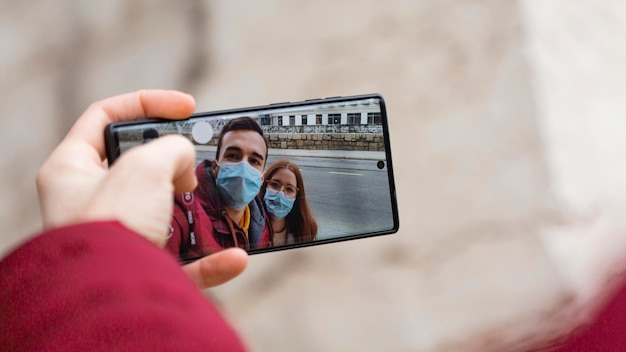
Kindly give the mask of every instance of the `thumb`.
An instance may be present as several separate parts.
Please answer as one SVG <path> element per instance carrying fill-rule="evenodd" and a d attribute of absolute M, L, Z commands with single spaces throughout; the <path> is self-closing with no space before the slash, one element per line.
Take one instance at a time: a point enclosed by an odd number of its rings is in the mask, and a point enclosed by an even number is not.
<path fill-rule="evenodd" d="M 194 173 L 195 151 L 191 143 L 182 136 L 164 136 L 144 145 L 133 148 L 120 157 L 102 180 L 84 214 L 82 221 L 107 220 L 117 220 L 159 246 L 164 246 L 169 230 L 173 208 L 173 193 L 193 190 L 198 183 Z"/>
<path fill-rule="evenodd" d="M 229 248 L 201 258 L 191 263 L 184 265 L 183 269 L 190 278 L 200 289 L 204 289 L 216 286 L 224 283 L 232 279 L 242 273 L 248 265 L 248 255 L 242 248 Z"/>
<path fill-rule="evenodd" d="M 175 193 L 189 192 L 194 190 L 197 185 L 197 180 L 194 171 L 196 157 L 195 150 L 191 142 L 187 139 L 181 136 L 174 135 L 170 135 L 156 139 L 154 145 L 143 145 L 152 149 L 147 153 L 149 157 L 156 155 L 159 159 L 164 158 L 173 163 L 169 166 L 174 168 L 171 171 L 171 181 L 174 187 Z"/>

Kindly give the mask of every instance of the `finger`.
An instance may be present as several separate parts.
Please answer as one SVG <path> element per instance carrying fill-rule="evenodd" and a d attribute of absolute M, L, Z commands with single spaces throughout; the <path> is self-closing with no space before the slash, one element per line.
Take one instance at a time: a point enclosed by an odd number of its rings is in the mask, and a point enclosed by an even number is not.
<path fill-rule="evenodd" d="M 76 143 L 66 142 L 57 147 L 39 170 L 36 176 L 36 183 L 37 191 L 44 229 L 59 227 L 74 217 L 78 210 L 82 209 L 93 193 L 97 189 L 97 185 L 105 175 L 105 170 L 99 165 L 92 162 L 89 157 L 75 152 Z"/>
<path fill-rule="evenodd" d="M 243 249 L 237 248 L 230 248 L 202 258 L 182 267 L 187 274 L 196 284 L 201 290 L 222 284 L 232 279 L 242 273 L 246 268 L 248 261 L 248 255 Z"/>
<path fill-rule="evenodd" d="M 194 98 L 189 95 L 178 91 L 154 90 L 141 90 L 134 92 L 105 99 L 91 105 L 77 121 L 67 135 L 66 139 L 75 139 L 85 143 L 89 147 L 95 150 L 102 161 L 104 157 L 104 129 L 110 123 L 150 117 L 156 117 L 172 119 L 182 119 L 190 116 L 195 108 Z"/>

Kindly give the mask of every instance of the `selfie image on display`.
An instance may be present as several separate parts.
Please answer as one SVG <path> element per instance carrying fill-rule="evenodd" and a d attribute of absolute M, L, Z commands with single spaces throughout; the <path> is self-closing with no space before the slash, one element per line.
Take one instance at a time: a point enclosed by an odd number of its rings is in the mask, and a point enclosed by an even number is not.
<path fill-rule="evenodd" d="M 109 164 L 129 149 L 164 135 L 176 134 L 186 136 L 195 145 L 198 186 L 193 192 L 174 195 L 174 213 L 166 248 L 185 262 L 231 247 L 242 247 L 251 254 L 393 233 L 397 232 L 399 226 L 386 113 L 382 96 L 373 94 L 360 96 L 328 98 L 295 103 L 284 103 L 258 107 L 195 114 L 186 120 L 174 121 L 153 119 L 110 124 L 105 134 Z"/>

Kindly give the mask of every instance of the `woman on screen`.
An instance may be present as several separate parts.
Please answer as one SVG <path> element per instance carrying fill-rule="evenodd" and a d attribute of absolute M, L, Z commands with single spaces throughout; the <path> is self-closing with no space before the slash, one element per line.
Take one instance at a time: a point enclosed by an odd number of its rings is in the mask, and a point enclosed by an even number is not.
<path fill-rule="evenodd" d="M 264 175 L 264 182 L 258 195 L 264 202 L 273 230 L 273 246 L 278 246 L 315 240 L 317 233 L 317 223 L 307 203 L 304 184 L 301 172 L 296 164 L 288 160 L 279 160 L 270 165 Z"/>

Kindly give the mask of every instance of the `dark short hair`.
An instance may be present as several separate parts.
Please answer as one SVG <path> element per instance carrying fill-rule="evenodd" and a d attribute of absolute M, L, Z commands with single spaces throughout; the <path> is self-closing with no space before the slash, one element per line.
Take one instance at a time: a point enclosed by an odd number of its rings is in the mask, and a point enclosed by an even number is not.
<path fill-rule="evenodd" d="M 254 119 L 248 116 L 244 116 L 229 120 L 222 128 L 220 134 L 218 141 L 216 152 L 216 160 L 219 159 L 220 152 L 222 144 L 223 137 L 226 133 L 239 130 L 248 131 L 253 131 L 258 133 L 263 139 L 265 143 L 266 149 L 265 160 L 267 160 L 268 147 L 268 143 L 264 136 L 263 132 L 258 122 Z"/>

